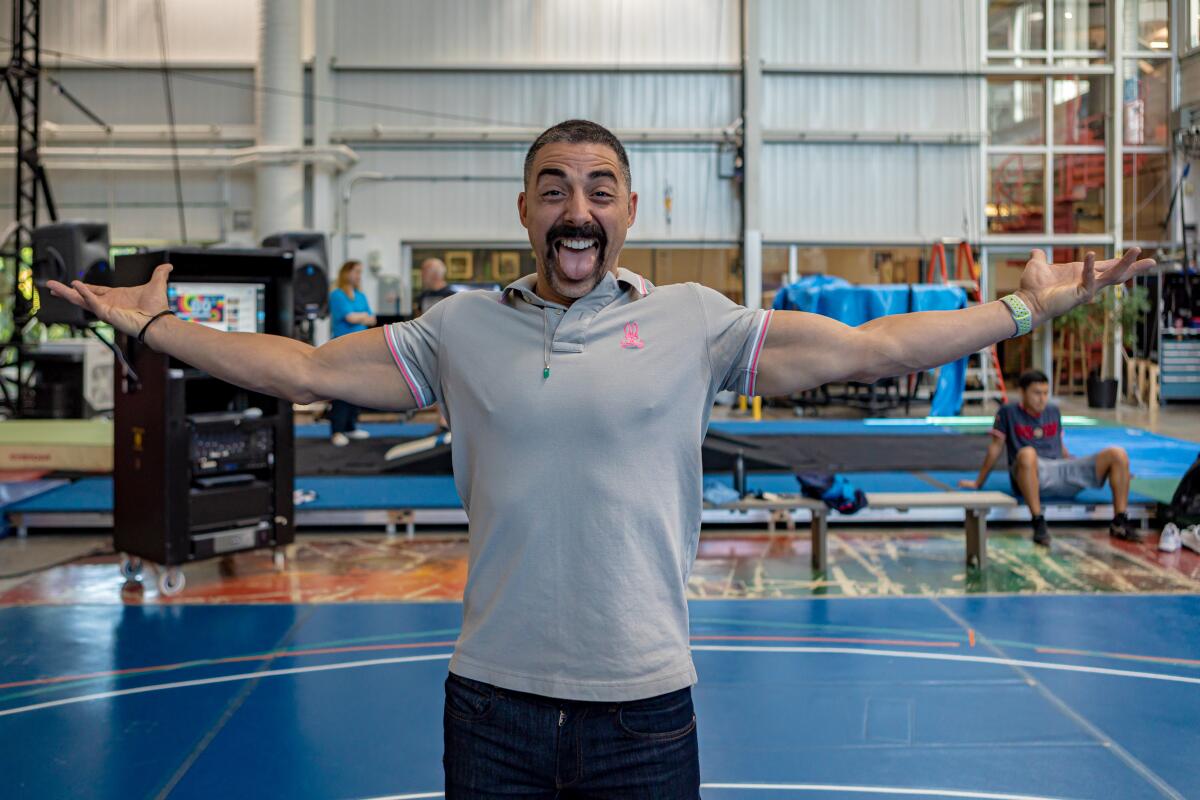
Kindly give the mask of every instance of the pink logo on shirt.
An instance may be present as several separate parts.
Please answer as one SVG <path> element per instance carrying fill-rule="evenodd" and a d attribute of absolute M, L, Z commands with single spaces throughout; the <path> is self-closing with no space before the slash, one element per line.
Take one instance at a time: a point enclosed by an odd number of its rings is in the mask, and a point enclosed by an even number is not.
<path fill-rule="evenodd" d="M 635 348 L 640 349 L 646 345 L 639 337 L 639 331 L 637 322 L 630 322 L 624 326 L 624 338 L 621 343 L 621 347 L 627 349 L 631 349 Z"/>

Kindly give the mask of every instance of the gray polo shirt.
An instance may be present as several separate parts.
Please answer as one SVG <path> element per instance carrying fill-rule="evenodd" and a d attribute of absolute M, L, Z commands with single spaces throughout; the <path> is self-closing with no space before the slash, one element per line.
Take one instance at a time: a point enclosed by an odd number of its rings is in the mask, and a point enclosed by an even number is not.
<path fill-rule="evenodd" d="M 421 407 L 440 402 L 454 432 L 452 454 L 456 485 L 469 517 L 470 543 L 463 626 L 450 667 L 453 673 L 514 690 L 567 699 L 621 701 L 653 696 L 692 685 L 697 677 L 690 657 L 686 586 L 698 544 L 702 503 L 701 447 L 716 392 L 725 388 L 753 395 L 757 364 L 772 312 L 750 310 L 697 283 L 656 287 L 624 268 L 567 308 L 534 295 L 535 276 L 527 276 L 498 292 L 465 292 L 445 299 L 415 321 L 388 326 L 386 338 L 404 378 Z"/>

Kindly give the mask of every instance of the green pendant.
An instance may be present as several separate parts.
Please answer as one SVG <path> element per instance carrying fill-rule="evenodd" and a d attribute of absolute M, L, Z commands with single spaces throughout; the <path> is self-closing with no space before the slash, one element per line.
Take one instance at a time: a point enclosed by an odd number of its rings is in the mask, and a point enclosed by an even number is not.
<path fill-rule="evenodd" d="M 548 379 L 550 375 L 550 369 L 548 366 L 544 368 L 543 377 L 544 379 Z"/>

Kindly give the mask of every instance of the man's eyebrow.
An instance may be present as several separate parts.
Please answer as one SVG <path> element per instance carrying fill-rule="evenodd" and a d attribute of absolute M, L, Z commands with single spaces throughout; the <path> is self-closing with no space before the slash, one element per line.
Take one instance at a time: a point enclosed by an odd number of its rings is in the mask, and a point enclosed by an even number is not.
<path fill-rule="evenodd" d="M 564 170 L 557 168 L 547 167 L 540 170 L 537 177 L 539 179 L 544 176 L 556 177 L 566 179 L 566 174 Z"/>
<path fill-rule="evenodd" d="M 611 169 L 601 169 L 593 171 L 588 174 L 588 179 L 608 178 L 616 181 L 616 174 Z"/>

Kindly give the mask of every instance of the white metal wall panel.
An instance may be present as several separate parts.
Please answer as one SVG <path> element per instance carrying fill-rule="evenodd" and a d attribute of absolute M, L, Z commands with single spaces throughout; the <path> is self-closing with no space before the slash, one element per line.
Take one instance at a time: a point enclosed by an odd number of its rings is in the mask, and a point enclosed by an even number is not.
<path fill-rule="evenodd" d="M 732 181 L 718 176 L 718 150 L 715 145 L 682 147 L 673 146 L 628 147 L 632 174 L 632 187 L 639 195 L 638 217 L 629 234 L 629 241 L 653 241 L 728 242 L 740 238 L 740 213 Z M 668 214 L 666 200 L 669 191 L 670 209 Z"/>
<path fill-rule="evenodd" d="M 48 72 L 108 124 L 166 124 L 168 120 L 162 74 L 156 70 L 64 70 Z M 176 74 L 171 78 L 176 120 L 178 125 L 223 124 L 254 125 L 254 76 L 251 70 L 189 71 L 184 74 Z M 47 85 L 42 86 L 42 116 L 45 121 L 59 124 L 88 125 L 92 122 Z"/>
<path fill-rule="evenodd" d="M 738 61 L 739 9 L 738 0 L 636 0 L 629 2 L 601 2 L 576 0 L 344 0 L 339 3 L 335 48 L 337 62 L 342 65 L 459 64 L 544 62 L 565 64 L 676 63 L 700 64 L 731 63 Z"/>
<path fill-rule="evenodd" d="M 354 190 L 350 217 L 353 234 L 386 235 L 397 241 L 522 241 L 526 237 L 517 217 L 516 198 L 520 191 L 525 147 L 478 149 L 447 147 L 438 149 L 412 148 L 360 152 L 362 160 L 343 180 L 343 184 L 361 172 L 414 176 L 506 176 L 515 179 L 507 182 L 415 181 L 359 184 Z M 640 194 L 640 212 L 629 238 L 640 240 L 671 239 L 725 241 L 737 238 L 736 204 L 730 181 L 718 177 L 716 146 L 630 146 L 629 152 L 634 190 Z M 670 221 L 664 203 L 668 190 L 671 198 Z"/>
<path fill-rule="evenodd" d="M 386 175 L 423 176 L 493 176 L 514 178 L 511 182 L 417 182 L 361 183 L 354 189 L 350 214 L 351 233 L 385 238 L 387 244 L 383 251 L 386 255 L 400 241 L 520 241 L 523 237 L 516 210 L 516 196 L 521 190 L 523 149 L 516 147 L 494 147 L 483 149 L 446 147 L 437 149 L 413 148 L 378 150 L 360 150 L 361 161 L 342 180 L 343 186 L 356 174 L 370 172 Z"/>
<path fill-rule="evenodd" d="M 44 63 L 52 63 L 53 51 L 60 51 L 71 56 L 107 60 L 147 60 L 157 62 L 160 58 L 158 29 L 155 7 L 158 0 L 44 0 L 42 7 L 42 38 L 45 51 Z M 164 4 L 167 47 L 169 60 L 252 62 L 257 54 L 258 3 L 250 0 L 172 0 Z M 5 0 L 5 18 L 10 14 L 11 0 Z"/>
<path fill-rule="evenodd" d="M 766 64 L 885 66 L 908 68 L 976 68 L 980 62 L 979 3 L 975 0 L 761 0 L 762 52 Z"/>
<path fill-rule="evenodd" d="M 978 149 L 970 146 L 833 144 L 777 144 L 764 146 L 764 197 L 762 202 L 764 238 L 771 241 L 876 242 L 926 240 L 961 235 L 964 210 L 974 209 L 977 181 L 972 185 L 969 177 L 977 172 Z"/>
<path fill-rule="evenodd" d="M 387 108 L 357 106 L 347 103 L 337 106 L 337 128 L 364 128 L 372 125 L 421 128 L 488 127 L 544 127 L 567 118 L 584 117 L 613 128 L 717 128 L 731 125 L 739 115 L 737 74 L 701 73 L 427 73 L 341 72 L 336 75 L 337 96 L 348 100 L 363 101 Z M 417 109 L 425 113 L 406 113 L 400 109 Z"/>
<path fill-rule="evenodd" d="M 115 243 L 178 241 L 179 231 L 174 180 L 170 171 L 75 171 L 50 169 L 49 176 L 61 219 L 83 219 L 107 222 L 110 227 L 110 239 Z M 220 241 L 224 222 L 226 237 L 231 239 L 227 224 L 233 209 L 249 209 L 253 207 L 253 176 L 249 171 L 227 174 L 224 186 L 217 172 L 189 172 L 183 174 L 183 191 L 189 240 L 193 243 Z M 0 169 L 0 185 L 4 192 L 0 214 L 6 221 L 12 218 L 11 190 L 13 177 L 12 169 Z"/>
<path fill-rule="evenodd" d="M 980 79 L 975 77 L 937 76 L 818 75 L 765 75 L 763 97 L 763 124 L 765 129 L 892 133 L 905 132 L 967 134 L 980 132 Z"/>

